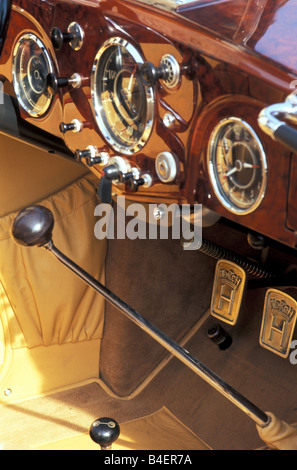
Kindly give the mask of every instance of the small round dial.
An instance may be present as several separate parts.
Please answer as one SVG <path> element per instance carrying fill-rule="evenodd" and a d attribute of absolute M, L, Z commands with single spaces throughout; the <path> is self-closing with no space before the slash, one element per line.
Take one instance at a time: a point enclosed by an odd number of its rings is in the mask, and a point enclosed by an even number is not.
<path fill-rule="evenodd" d="M 250 213 L 258 207 L 262 200 L 265 192 L 267 179 L 267 172 L 266 157 L 261 143 L 258 137 L 250 125 L 236 117 L 222 120 L 214 130 L 210 140 L 208 156 L 209 170 L 212 184 L 215 192 L 223 205 L 233 213 L 244 214 Z"/>
<path fill-rule="evenodd" d="M 35 34 L 26 34 L 19 39 L 14 50 L 13 59 L 13 84 L 16 95 L 21 106 L 33 117 L 38 117 L 44 114 L 48 109 L 51 103 L 52 95 L 47 86 L 47 78 L 48 74 L 53 72 L 51 61 L 48 53 L 42 41 Z"/>
<path fill-rule="evenodd" d="M 144 146 L 148 139 L 152 129 L 154 114 L 154 99 L 153 89 L 145 87 L 141 82 L 139 68 L 143 61 L 141 55 L 132 45 L 122 38 L 111 38 L 103 44 L 98 52 L 93 66 L 92 77 L 92 92 L 93 106 L 98 126 L 106 140 L 115 150 L 125 154 L 132 154 L 138 151 Z"/>

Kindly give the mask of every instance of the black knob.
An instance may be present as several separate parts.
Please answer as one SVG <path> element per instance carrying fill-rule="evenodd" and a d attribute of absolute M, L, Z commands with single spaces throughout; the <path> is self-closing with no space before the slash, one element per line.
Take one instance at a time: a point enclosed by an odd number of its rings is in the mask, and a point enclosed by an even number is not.
<path fill-rule="evenodd" d="M 66 32 L 67 33 L 62 33 L 62 32 L 58 27 L 54 27 L 51 32 L 51 40 L 53 45 L 56 50 L 60 50 L 62 48 L 63 44 L 69 42 L 74 39 L 74 34 Z"/>
<path fill-rule="evenodd" d="M 231 345 L 232 343 L 232 339 L 230 335 L 225 331 L 221 325 L 217 324 L 214 325 L 208 329 L 208 336 L 210 340 L 216 344 L 219 348 L 219 349 L 224 350 L 228 349 Z"/>
<path fill-rule="evenodd" d="M 82 150 L 76 149 L 75 154 L 75 158 L 77 161 L 81 161 L 84 158 L 90 158 L 91 156 L 91 150 L 89 149 Z"/>
<path fill-rule="evenodd" d="M 64 134 L 65 133 L 69 131 L 72 131 L 76 129 L 76 127 L 75 123 L 67 123 L 61 122 L 59 126 L 60 132 Z"/>
<path fill-rule="evenodd" d="M 47 85 L 47 87 L 51 93 L 56 94 L 56 93 L 58 89 L 59 88 L 68 86 L 69 82 L 69 79 L 64 77 L 65 78 L 59 78 L 54 75 L 56 74 L 51 73 L 49 74 L 48 74 L 46 79 Z"/>
<path fill-rule="evenodd" d="M 154 86 L 156 82 L 160 79 L 167 80 L 167 79 L 169 75 L 169 70 L 166 64 L 165 63 L 160 65 L 161 66 L 156 67 L 150 62 L 146 62 L 141 66 L 140 70 L 140 74 L 142 82 L 145 86 L 150 87 Z"/>
<path fill-rule="evenodd" d="M 75 159 L 78 161 L 80 161 L 84 158 L 88 166 L 94 166 L 92 165 L 100 163 L 102 162 L 102 158 L 98 155 L 97 156 L 95 155 L 94 154 L 90 148 L 89 149 L 81 150 L 77 149 L 75 152 Z"/>
<path fill-rule="evenodd" d="M 119 176 L 120 172 L 118 167 L 116 164 L 112 164 L 110 165 L 105 167 L 102 173 L 102 176 L 110 181 L 119 179 Z"/>
<path fill-rule="evenodd" d="M 136 178 L 131 178 L 126 182 L 125 187 L 125 189 L 128 191 L 133 192 L 137 192 L 138 188 L 145 183 L 145 182 L 144 178 L 134 179 Z"/>
<path fill-rule="evenodd" d="M 44 246 L 51 240 L 54 223 L 54 220 L 52 212 L 44 206 L 36 205 L 34 206 L 30 206 L 20 212 L 16 217 L 13 223 L 12 230 L 12 237 L 16 243 L 25 246 Z"/>
<path fill-rule="evenodd" d="M 119 172 L 119 178 L 118 178 L 120 182 L 120 183 L 124 183 L 128 181 L 129 179 L 133 178 L 133 172 L 129 172 L 125 173 Z"/>
<path fill-rule="evenodd" d="M 100 418 L 94 421 L 90 427 L 89 434 L 92 440 L 98 444 L 99 444 L 102 450 L 106 450 L 110 448 L 113 442 L 119 437 L 120 431 L 120 427 L 118 423 L 112 418 L 104 417 L 105 418 Z"/>

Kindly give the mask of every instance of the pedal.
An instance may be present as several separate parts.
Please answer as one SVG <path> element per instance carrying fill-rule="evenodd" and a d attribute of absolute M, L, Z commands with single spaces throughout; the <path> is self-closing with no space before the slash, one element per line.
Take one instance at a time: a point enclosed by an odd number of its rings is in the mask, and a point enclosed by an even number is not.
<path fill-rule="evenodd" d="M 236 264 L 226 260 L 222 259 L 217 262 L 211 302 L 211 314 L 215 317 L 231 325 L 235 325 L 237 321 L 245 289 L 246 281 L 246 274 L 244 270 Z"/>
<path fill-rule="evenodd" d="M 261 346 L 284 358 L 288 357 L 297 317 L 297 303 L 295 299 L 282 291 L 272 288 L 267 291 L 265 298 L 262 321 L 260 336 L 259 341 Z"/>

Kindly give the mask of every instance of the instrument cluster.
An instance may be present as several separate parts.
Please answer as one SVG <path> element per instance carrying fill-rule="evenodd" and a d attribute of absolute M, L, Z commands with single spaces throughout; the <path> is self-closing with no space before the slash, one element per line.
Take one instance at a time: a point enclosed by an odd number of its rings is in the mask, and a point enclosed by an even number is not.
<path fill-rule="evenodd" d="M 134 22 L 123 28 L 109 17 L 104 17 L 97 6 L 93 9 L 83 5 L 80 11 L 87 15 L 87 22 L 78 16 L 77 20 L 65 25 L 66 16 L 64 9 L 71 7 L 60 1 L 56 7 L 56 18 L 44 28 L 42 22 L 36 27 L 25 29 L 14 43 L 12 61 L 12 83 L 20 108 L 22 117 L 36 127 L 48 131 L 63 140 L 75 159 L 85 164 L 101 179 L 106 165 L 116 165 L 118 170 L 112 177 L 112 192 L 119 194 L 128 191 L 131 198 L 147 200 L 157 195 L 164 201 L 185 201 L 183 190 L 188 138 L 197 100 L 197 84 L 182 74 L 183 54 L 172 42 L 153 30 L 146 32 L 146 37 L 143 41 L 143 29 L 138 34 Z M 14 6 L 14 15 L 25 15 L 24 10 Z M 65 16 L 59 18 L 58 7 L 62 9 Z M 91 25 L 92 21 L 98 25 L 97 32 Z"/>
<path fill-rule="evenodd" d="M 189 78 L 190 61 L 186 64 L 183 55 L 167 40 L 161 39 L 153 31 L 145 44 L 133 37 L 127 28 L 124 32 L 111 21 L 106 20 L 106 34 L 101 34 L 92 52 L 88 53 L 89 46 L 84 30 L 79 23 L 72 21 L 64 32 L 58 26 L 53 26 L 50 31 L 51 52 L 37 34 L 26 32 L 20 36 L 14 47 L 12 65 L 13 86 L 20 106 L 33 119 L 50 116 L 52 103 L 57 95 L 62 96 L 62 115 L 64 119 L 59 122 L 59 132 L 77 160 L 82 161 L 101 177 L 109 179 L 107 186 L 114 190 L 145 193 L 151 188 L 160 192 L 161 185 L 171 185 L 167 195 L 182 200 L 184 195 L 181 189 L 184 184 L 188 132 L 199 101 L 199 82 Z M 227 211 L 240 215 L 252 213 L 260 204 L 265 194 L 267 180 L 267 161 L 261 141 L 250 124 L 237 117 L 228 116 L 215 123 L 208 141 L 207 161 L 209 178 L 216 197 Z M 66 72 L 65 76 L 58 76 L 66 54 L 76 58 Z M 80 60 L 86 60 L 88 74 L 81 73 Z M 190 109 L 188 121 L 182 116 L 185 105 Z M 152 50 L 160 49 L 164 48 L 157 60 Z M 117 34 L 111 34 L 108 27 L 111 23 Z M 117 169 L 109 172 L 104 169 L 111 165 Z M 101 195 L 104 201 L 106 188 Z M 162 195 L 167 192 L 161 189 Z"/>
<path fill-rule="evenodd" d="M 106 141 L 114 151 L 127 155 L 131 155 L 143 148 L 150 137 L 154 121 L 154 91 L 152 86 L 145 86 L 141 80 L 140 69 L 143 63 L 143 58 L 135 47 L 126 40 L 119 37 L 113 37 L 105 42 L 98 51 L 92 69 L 91 88 L 93 107 L 98 126 Z"/>
<path fill-rule="evenodd" d="M 13 85 L 19 103 L 28 114 L 33 117 L 39 117 L 45 114 L 51 105 L 53 94 L 47 84 L 47 78 L 49 74 L 53 73 L 53 65 L 49 54 L 45 46 L 39 37 L 32 33 L 28 33 L 21 36 L 16 45 L 13 54 Z"/>
<path fill-rule="evenodd" d="M 267 102 L 280 99 L 278 91 L 266 86 L 265 82 L 252 79 L 253 87 L 249 84 L 250 76 L 219 58 L 203 53 L 193 46 L 202 33 L 191 29 L 191 37 L 186 34 L 180 41 L 172 34 L 164 34 L 153 21 L 155 13 L 151 13 L 152 27 L 140 25 L 136 16 L 117 17 L 115 4 L 111 1 L 108 13 L 95 2 L 66 2 L 62 0 L 55 3 L 52 16 L 37 21 L 21 7 L 13 7 L 12 22 L 21 25 L 19 34 L 11 33 L 12 54 L 11 65 L 11 79 L 23 119 L 64 142 L 75 159 L 85 164 L 98 176 L 99 192 L 102 202 L 111 200 L 112 195 L 126 194 L 132 201 L 201 204 L 209 211 L 264 233 L 269 225 L 267 216 L 277 192 L 279 207 L 276 211 L 276 222 L 268 234 L 289 244 L 295 244 L 294 234 L 286 229 L 287 186 L 281 184 L 280 173 L 284 181 L 289 181 L 290 165 L 288 154 L 261 131 L 257 123 L 258 115 Z M 280 162 L 279 153 L 286 155 Z"/>
<path fill-rule="evenodd" d="M 209 146 L 208 159 L 209 169 L 212 186 L 217 196 L 223 205 L 230 211 L 236 214 L 247 214 L 252 212 L 260 205 L 265 193 L 267 182 L 267 162 L 262 143 L 252 127 L 246 122 L 236 117 L 222 119 L 215 128 L 212 133 Z"/>

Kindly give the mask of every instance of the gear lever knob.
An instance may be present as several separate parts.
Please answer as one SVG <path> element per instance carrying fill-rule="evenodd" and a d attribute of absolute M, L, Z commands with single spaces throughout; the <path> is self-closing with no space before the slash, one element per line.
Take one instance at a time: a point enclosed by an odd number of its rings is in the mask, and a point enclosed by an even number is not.
<path fill-rule="evenodd" d="M 112 444 L 119 437 L 120 431 L 120 427 L 118 423 L 114 419 L 106 417 L 97 419 L 93 422 L 90 428 L 89 433 L 90 436 L 93 441 L 100 445 L 101 450 L 109 450 Z"/>
<path fill-rule="evenodd" d="M 51 240 L 52 232 L 54 224 L 54 220 L 52 212 L 44 206 L 38 205 L 30 206 L 20 212 L 15 219 L 12 228 L 12 237 L 16 243 L 25 246 L 44 246 Z"/>

